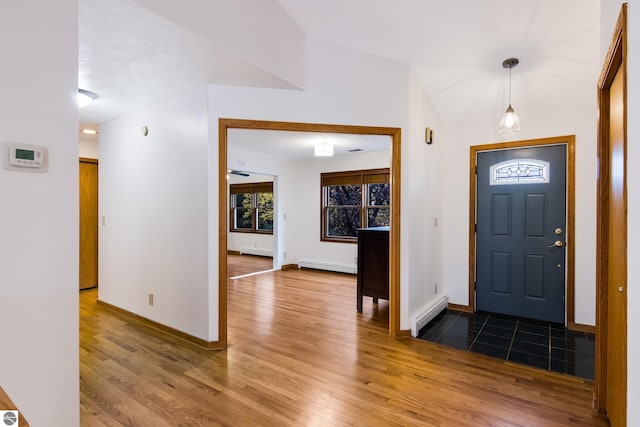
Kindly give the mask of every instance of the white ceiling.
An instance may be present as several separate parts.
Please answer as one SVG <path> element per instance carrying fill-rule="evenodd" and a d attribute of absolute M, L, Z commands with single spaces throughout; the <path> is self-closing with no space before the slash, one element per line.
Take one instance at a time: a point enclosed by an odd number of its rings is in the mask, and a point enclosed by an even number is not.
<path fill-rule="evenodd" d="M 295 160 L 313 158 L 313 146 L 318 143 L 329 143 L 334 145 L 334 155 L 344 155 L 351 154 L 349 150 L 359 150 L 368 152 L 375 151 L 390 151 L 391 145 L 391 138 L 387 135 L 363 135 L 308 132 L 264 130 L 242 129 L 228 129 L 228 141 L 233 144 L 233 148 L 271 156 L 277 154 L 278 159 Z"/>
<path fill-rule="evenodd" d="M 276 0 L 279 4 L 309 37 L 324 40 L 408 64 L 415 73 L 432 105 L 446 124 L 478 120 L 498 120 L 508 103 L 508 71 L 502 68 L 502 60 L 514 56 L 520 58 L 520 65 L 513 70 L 513 106 L 526 123 L 526 112 L 595 104 L 595 87 L 599 66 L 599 0 L 405 0 L 398 2 L 383 0 Z M 81 127 L 95 126 L 101 122 L 207 83 L 283 87 L 283 82 L 186 28 L 151 12 L 132 0 L 80 0 L 80 43 L 79 76 L 80 87 L 96 91 L 100 97 L 94 104 L 80 112 Z"/>
<path fill-rule="evenodd" d="M 409 64 L 415 72 L 427 96 L 446 124 L 501 116 L 508 104 L 508 71 L 502 68 L 504 58 L 519 57 L 520 65 L 513 70 L 513 105 L 516 111 L 541 111 L 559 103 L 569 107 L 595 103 L 595 87 L 599 65 L 599 0 L 405 0 L 398 2 L 383 0 L 325 0 L 318 2 L 299 0 L 277 0 L 309 36 Z"/>

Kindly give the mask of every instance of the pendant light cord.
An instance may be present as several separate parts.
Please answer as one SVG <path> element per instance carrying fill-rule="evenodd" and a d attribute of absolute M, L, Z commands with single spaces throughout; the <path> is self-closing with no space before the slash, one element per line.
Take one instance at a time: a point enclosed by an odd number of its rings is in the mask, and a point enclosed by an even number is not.
<path fill-rule="evenodd" d="M 512 67 L 510 67 L 509 70 L 510 74 L 509 83 L 509 106 L 511 106 L 511 77 Z"/>

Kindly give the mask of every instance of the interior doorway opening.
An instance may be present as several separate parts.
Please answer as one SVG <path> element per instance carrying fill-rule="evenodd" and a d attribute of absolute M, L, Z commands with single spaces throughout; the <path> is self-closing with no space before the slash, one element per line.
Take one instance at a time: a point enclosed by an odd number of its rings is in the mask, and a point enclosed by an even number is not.
<path fill-rule="evenodd" d="M 226 175 L 229 168 L 227 161 L 229 131 L 233 129 L 247 129 L 288 131 L 366 135 L 379 135 L 388 136 L 391 141 L 391 166 L 390 170 L 391 192 L 391 220 L 389 236 L 390 241 L 389 270 L 389 334 L 394 337 L 400 333 L 399 299 L 400 291 L 400 253 L 399 249 L 400 225 L 400 179 L 401 173 L 400 154 L 401 132 L 399 128 L 374 127 L 284 122 L 260 121 L 236 119 L 219 119 L 219 173 L 218 177 L 219 207 L 219 295 L 218 344 L 227 346 L 227 259 L 228 243 L 226 231 L 228 222 L 228 203 Z"/>

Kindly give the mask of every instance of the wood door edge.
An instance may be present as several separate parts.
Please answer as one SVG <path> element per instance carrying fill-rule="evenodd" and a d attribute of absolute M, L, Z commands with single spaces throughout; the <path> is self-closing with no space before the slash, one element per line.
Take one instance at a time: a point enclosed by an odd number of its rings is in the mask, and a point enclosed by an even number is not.
<path fill-rule="evenodd" d="M 597 203 L 596 262 L 596 338 L 594 384 L 594 411 L 599 414 L 606 414 L 607 389 L 607 363 L 608 305 L 608 228 L 609 214 L 608 210 L 609 196 L 609 128 L 610 124 L 609 109 L 603 106 L 609 103 L 609 90 L 614 77 L 614 71 L 621 67 L 626 71 L 627 6 L 625 2 L 621 7 L 616 23 L 598 82 L 598 100 L 597 153 L 598 157 L 597 186 Z M 623 96 L 626 110 L 626 88 Z M 626 143 L 626 129 L 624 137 Z"/>

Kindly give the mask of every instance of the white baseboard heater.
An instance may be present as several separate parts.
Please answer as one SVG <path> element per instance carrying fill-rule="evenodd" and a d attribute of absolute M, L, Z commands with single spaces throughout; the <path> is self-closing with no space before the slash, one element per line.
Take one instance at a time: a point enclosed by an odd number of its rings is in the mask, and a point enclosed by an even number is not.
<path fill-rule="evenodd" d="M 253 255 L 269 257 L 273 257 L 273 252 L 272 250 L 256 248 L 241 248 L 240 251 L 241 255 Z"/>
<path fill-rule="evenodd" d="M 352 274 L 356 274 L 356 266 L 354 265 L 333 263 L 320 261 L 306 260 L 302 259 L 304 260 L 300 260 L 298 264 L 299 268 L 305 268 L 338 272 Z"/>
<path fill-rule="evenodd" d="M 419 314 L 412 318 L 411 325 L 411 333 L 413 337 L 417 337 L 419 331 L 434 318 L 443 310 L 448 307 L 448 299 L 445 295 L 434 300 L 430 303 L 425 306 L 419 313 Z"/>

